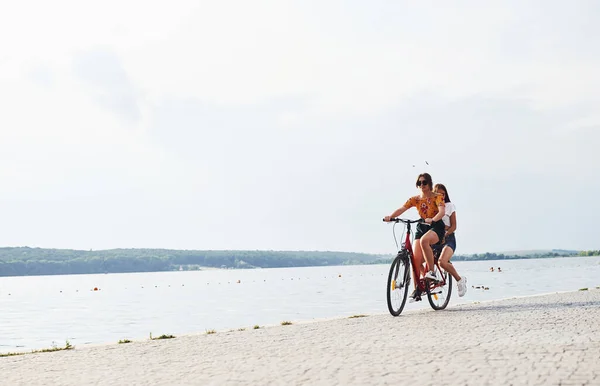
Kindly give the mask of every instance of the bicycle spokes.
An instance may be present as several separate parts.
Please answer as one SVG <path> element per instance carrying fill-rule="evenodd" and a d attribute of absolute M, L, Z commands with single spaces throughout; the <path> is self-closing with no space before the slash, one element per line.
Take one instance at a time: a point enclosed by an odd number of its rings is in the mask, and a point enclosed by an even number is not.
<path fill-rule="evenodd" d="M 441 310 L 446 308 L 450 299 L 452 288 L 452 277 L 446 272 L 438 269 L 440 267 L 436 267 L 440 275 L 441 279 L 440 281 L 433 283 L 434 282 L 429 282 L 426 284 L 428 299 L 431 306 L 434 310 Z"/>
<path fill-rule="evenodd" d="M 409 268 L 409 264 L 402 255 L 399 254 L 394 260 L 390 268 L 387 285 L 387 297 L 388 309 L 393 316 L 397 316 L 401 313 L 406 301 L 407 293 L 407 284 L 406 277 L 408 277 L 407 272 Z"/>

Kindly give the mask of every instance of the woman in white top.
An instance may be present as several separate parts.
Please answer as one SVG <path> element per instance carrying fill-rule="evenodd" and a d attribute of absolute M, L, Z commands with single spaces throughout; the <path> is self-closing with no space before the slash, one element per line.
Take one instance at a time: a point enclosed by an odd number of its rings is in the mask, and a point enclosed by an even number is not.
<path fill-rule="evenodd" d="M 445 213 L 442 219 L 446 230 L 443 242 L 443 248 L 439 258 L 440 266 L 454 277 L 457 282 L 459 298 L 460 297 L 464 296 L 467 290 L 466 284 L 467 280 L 466 276 L 461 277 L 453 266 L 450 260 L 456 249 L 456 244 L 455 231 L 457 226 L 455 206 L 451 202 L 446 187 L 442 184 L 436 184 L 434 188 L 434 192 L 444 197 L 445 205 Z"/>

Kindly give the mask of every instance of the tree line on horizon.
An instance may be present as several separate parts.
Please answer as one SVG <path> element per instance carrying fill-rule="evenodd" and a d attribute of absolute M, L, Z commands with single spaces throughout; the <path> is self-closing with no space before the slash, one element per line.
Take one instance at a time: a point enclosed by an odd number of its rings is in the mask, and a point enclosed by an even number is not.
<path fill-rule="evenodd" d="M 578 255 L 581 256 L 599 256 L 600 254 L 600 250 L 588 250 L 586 251 L 580 251 Z"/>
<path fill-rule="evenodd" d="M 51 275 L 173 271 L 182 270 L 197 270 L 205 268 L 231 268 L 235 269 L 252 268 L 271 268 L 294 267 L 375 264 L 390 263 L 394 256 L 347 252 L 315 251 L 263 251 L 185 250 L 149 249 L 117 249 L 97 251 L 91 251 L 21 247 L 0 247 L 0 276 Z M 457 255 L 452 258 L 456 261 L 522 259 L 573 256 L 589 256 L 600 255 L 600 250 L 580 251 L 570 251 L 554 250 L 550 252 L 528 255 L 510 255 L 491 253 L 468 255 Z"/>
<path fill-rule="evenodd" d="M 452 257 L 453 260 L 458 261 L 481 260 L 495 260 L 518 259 L 552 258 L 557 257 L 562 257 L 577 256 L 579 252 L 575 251 L 552 251 L 548 252 L 527 254 L 525 255 L 513 254 L 511 255 L 499 253 L 494 253 L 488 252 L 480 254 L 466 255 L 456 255 Z"/>
<path fill-rule="evenodd" d="M 97 251 L 91 251 L 60 249 L 48 249 L 24 247 L 0 248 L 0 276 L 79 274 L 171 271 L 182 270 L 196 270 L 204 268 L 271 268 L 340 265 L 369 264 L 382 256 L 362 253 L 342 252 L 296 251 L 263 251 L 191 250 L 143 249 L 117 249 Z"/>

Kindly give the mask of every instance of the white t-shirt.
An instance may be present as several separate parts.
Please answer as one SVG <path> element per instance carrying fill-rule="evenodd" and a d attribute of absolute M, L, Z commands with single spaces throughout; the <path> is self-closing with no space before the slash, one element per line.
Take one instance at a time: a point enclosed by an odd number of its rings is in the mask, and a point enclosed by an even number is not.
<path fill-rule="evenodd" d="M 443 218 L 442 219 L 445 225 L 446 226 L 450 226 L 450 217 L 455 211 L 456 210 L 454 204 L 450 202 L 446 203 L 445 204 L 445 214 Z"/>

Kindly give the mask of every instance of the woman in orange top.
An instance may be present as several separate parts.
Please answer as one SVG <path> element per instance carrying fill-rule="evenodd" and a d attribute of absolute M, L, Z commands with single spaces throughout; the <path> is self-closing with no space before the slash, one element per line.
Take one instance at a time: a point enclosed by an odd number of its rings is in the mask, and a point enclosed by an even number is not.
<path fill-rule="evenodd" d="M 435 280 L 439 280 L 433 269 L 434 265 L 434 258 L 433 251 L 431 246 L 443 239 L 445 231 L 444 221 L 442 220 L 445 213 L 445 206 L 444 197 L 433 192 L 433 185 L 431 176 L 427 173 L 421 173 L 417 179 L 416 186 L 421 189 L 421 194 L 410 198 L 406 202 L 403 206 L 384 218 L 384 221 L 388 221 L 399 216 L 412 207 L 416 207 L 420 217 L 426 222 L 417 224 L 417 230 L 415 234 L 414 255 L 414 262 L 421 276 L 424 272 L 423 263 L 423 255 L 430 271 L 425 274 L 425 278 Z M 413 302 L 420 295 L 417 290 L 417 282 L 419 278 L 415 277 L 413 279 L 415 290 L 411 296 Z"/>

